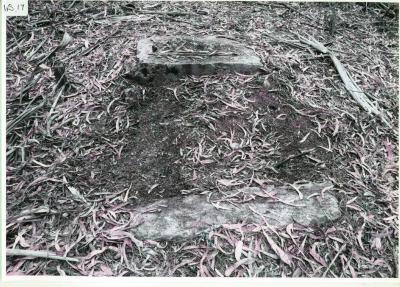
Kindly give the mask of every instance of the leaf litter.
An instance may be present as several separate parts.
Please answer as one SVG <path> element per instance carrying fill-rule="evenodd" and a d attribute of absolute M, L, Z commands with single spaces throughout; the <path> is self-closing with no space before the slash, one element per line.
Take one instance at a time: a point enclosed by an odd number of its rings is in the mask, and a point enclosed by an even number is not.
<path fill-rule="evenodd" d="M 48 2 L 30 1 L 30 19 L 13 17 L 7 19 L 7 219 L 7 248 L 53 258 L 8 256 L 6 266 L 8 275 L 170 276 L 327 277 L 398 277 L 398 133 L 398 5 L 385 3 L 273 3 L 241 2 L 234 6 L 221 2 L 172 3 L 168 2 Z M 136 238 L 128 231 L 141 223 L 133 214 L 138 204 L 161 198 L 196 193 L 208 194 L 219 200 L 211 203 L 224 208 L 223 202 L 238 203 L 252 199 L 241 194 L 233 196 L 230 191 L 247 186 L 290 185 L 301 199 L 300 184 L 320 180 L 330 180 L 335 186 L 323 192 L 334 193 L 339 200 L 343 215 L 337 222 L 323 226 L 303 226 L 295 222 L 282 229 L 275 228 L 267 222 L 263 225 L 249 225 L 244 222 L 233 222 L 186 242 L 158 242 Z M 264 72 L 250 76 L 235 74 L 184 78 L 178 83 L 162 88 L 142 87 L 134 84 L 126 76 L 134 68 L 137 40 L 154 35 L 223 35 L 244 42 L 255 50 L 264 63 Z M 293 34 L 310 36 L 335 53 L 356 84 L 380 111 L 393 129 L 367 114 L 351 97 L 329 59 L 303 44 L 290 40 Z M 325 27 L 327 18 L 336 13 L 336 29 Z M 148 212 L 157 212 L 157 206 L 148 206 Z"/>

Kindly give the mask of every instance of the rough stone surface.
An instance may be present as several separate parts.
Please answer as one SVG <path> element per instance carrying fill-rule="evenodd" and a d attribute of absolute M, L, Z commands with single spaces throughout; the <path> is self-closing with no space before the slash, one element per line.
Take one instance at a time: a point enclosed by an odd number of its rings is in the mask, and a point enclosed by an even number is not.
<path fill-rule="evenodd" d="M 240 192 L 248 198 L 253 199 L 246 202 L 234 205 L 219 201 L 216 207 L 207 201 L 206 195 L 191 195 L 184 197 L 172 198 L 160 200 L 149 206 L 138 208 L 142 223 L 132 230 L 132 234 L 141 239 L 165 240 L 178 239 L 186 239 L 224 224 L 245 223 L 265 224 L 265 219 L 271 226 L 282 227 L 294 221 L 304 225 L 322 224 L 336 219 L 341 215 L 336 198 L 324 190 L 333 185 L 328 182 L 303 185 L 299 189 L 303 197 L 301 200 L 298 192 L 294 188 L 280 187 L 269 187 L 262 189 L 253 187 L 237 190 L 233 194 Z"/>
<path fill-rule="evenodd" d="M 151 84 L 160 84 L 178 79 L 188 75 L 198 76 L 223 72 L 236 72 L 246 74 L 257 72 L 262 66 L 261 61 L 254 51 L 235 41 L 226 38 L 210 36 L 197 38 L 184 36 L 178 37 L 159 36 L 161 37 L 153 37 L 140 40 L 137 47 L 138 69 L 134 77 L 139 82 Z"/>

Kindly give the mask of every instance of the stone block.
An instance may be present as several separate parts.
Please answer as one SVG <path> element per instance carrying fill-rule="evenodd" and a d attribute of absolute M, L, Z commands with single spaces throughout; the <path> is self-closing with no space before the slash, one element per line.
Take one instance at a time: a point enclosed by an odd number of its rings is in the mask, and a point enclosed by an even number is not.
<path fill-rule="evenodd" d="M 221 37 L 209 36 L 203 37 L 173 36 L 160 36 L 143 39 L 138 42 L 137 49 L 138 67 L 133 79 L 142 84 L 160 85 L 188 76 L 197 76 L 221 73 L 231 73 L 235 72 L 245 74 L 251 74 L 257 72 L 262 66 L 260 59 L 253 50 L 235 41 Z"/>
<path fill-rule="evenodd" d="M 339 218 L 341 214 L 337 200 L 333 195 L 325 191 L 322 197 L 321 192 L 333 185 L 329 182 L 322 183 L 312 183 L 298 187 L 304 198 L 300 198 L 296 190 L 290 187 L 268 187 L 264 189 L 256 187 L 251 187 L 233 191 L 232 195 L 240 192 L 244 195 L 255 199 L 233 205 L 219 201 L 217 205 L 208 202 L 206 195 L 191 195 L 183 197 L 177 197 L 160 200 L 148 206 L 138 208 L 138 215 L 142 223 L 131 230 L 134 235 L 140 239 L 164 240 L 179 239 L 188 239 L 213 228 L 219 227 L 225 224 L 233 224 L 241 222 L 248 224 L 258 224 L 265 225 L 266 220 L 270 226 L 283 227 L 294 221 L 304 225 L 323 224 Z"/>

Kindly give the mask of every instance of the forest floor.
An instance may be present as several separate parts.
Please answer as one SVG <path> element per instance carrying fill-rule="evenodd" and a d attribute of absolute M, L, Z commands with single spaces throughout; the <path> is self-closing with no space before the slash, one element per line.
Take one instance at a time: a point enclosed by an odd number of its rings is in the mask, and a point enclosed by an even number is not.
<path fill-rule="evenodd" d="M 7 248 L 46 251 L 76 259 L 70 262 L 45 258 L 8 256 L 6 267 L 8 275 L 179 276 L 320 277 L 398 277 L 398 9 L 385 10 L 379 4 L 329 3 L 183 2 L 55 2 L 29 1 L 29 18 L 15 17 L 7 19 L 7 219 Z M 329 192 L 338 198 L 342 215 L 338 221 L 322 226 L 304 226 L 294 223 L 282 229 L 266 225 L 251 229 L 243 222 L 233 222 L 187 242 L 136 240 L 126 231 L 134 222 L 134 211 L 137 205 L 168 197 L 223 192 L 247 186 L 284 185 L 330 180 L 335 185 Z M 254 49 L 262 60 L 264 71 L 253 75 L 230 74 L 185 78 L 164 87 L 146 87 L 135 84 L 127 77 L 136 67 L 136 45 L 138 40 L 152 35 L 228 36 Z M 334 51 L 355 81 L 386 117 L 388 124 L 384 124 L 379 117 L 366 113 L 349 94 L 329 57 L 311 48 L 293 44 L 296 33 L 308 38 L 313 37 Z M 333 10 L 337 12 L 333 22 L 329 20 Z"/>

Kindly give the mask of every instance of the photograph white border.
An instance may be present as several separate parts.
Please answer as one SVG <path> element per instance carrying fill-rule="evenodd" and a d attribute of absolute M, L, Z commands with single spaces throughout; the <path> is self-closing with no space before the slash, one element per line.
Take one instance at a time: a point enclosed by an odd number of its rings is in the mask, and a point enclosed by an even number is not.
<path fill-rule="evenodd" d="M 68 276 L 64 277 L 60 276 L 6 276 L 6 258 L 5 254 L 6 240 L 6 234 L 5 230 L 6 220 L 6 113 L 6 20 L 2 6 L 0 13 L 1 29 L 0 41 L 1 49 L 0 66 L 1 70 L 0 74 L 1 78 L 0 87 L 1 94 L 0 101 L 0 148 L 1 152 L 0 157 L 0 187 L 1 205 L 0 209 L 1 219 L 1 247 L 0 251 L 1 257 L 1 275 L 0 286 L 27 286 L 28 283 L 30 287 L 43 286 L 108 286 L 111 284 L 118 284 L 118 286 L 185 286 L 203 286 L 207 284 L 211 286 L 291 286 L 301 287 L 302 286 L 336 286 L 340 285 L 353 286 L 400 286 L 400 278 L 359 278 L 355 279 L 347 278 L 253 278 L 201 278 L 155 277 L 100 277 Z M 324 0 L 316 1 L 292 1 L 282 0 L 279 2 L 377 2 L 372 0 L 360 1 L 343 1 L 345 0 L 333 1 Z M 399 3 L 399 0 L 387 0 L 381 2 L 386 2 Z M 99 2 L 119 2 L 119 0 L 100 1 Z"/>

